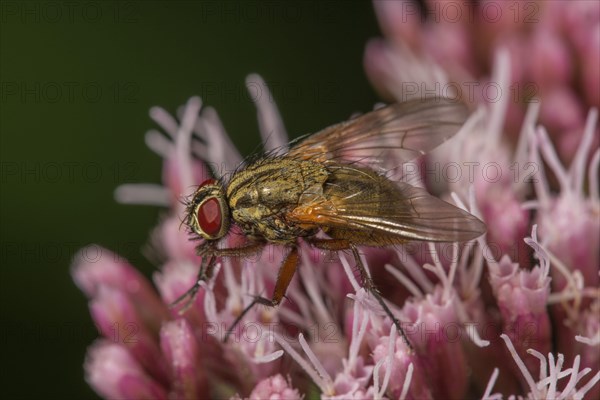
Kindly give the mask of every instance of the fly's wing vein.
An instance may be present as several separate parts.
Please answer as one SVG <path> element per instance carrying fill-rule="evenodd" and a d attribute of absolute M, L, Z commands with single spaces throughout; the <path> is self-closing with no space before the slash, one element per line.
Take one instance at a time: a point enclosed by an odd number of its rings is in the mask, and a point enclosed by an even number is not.
<path fill-rule="evenodd" d="M 289 216 L 290 220 L 297 223 L 317 225 L 321 228 L 374 233 L 381 237 L 387 236 L 390 242 L 400 242 L 404 240 L 418 240 L 442 242 L 462 242 L 474 239 L 486 232 L 485 224 L 467 212 L 429 194 L 424 189 L 401 183 L 388 184 L 397 186 L 397 190 L 382 190 L 375 196 L 359 196 L 325 199 L 298 207 Z"/>
<path fill-rule="evenodd" d="M 468 117 L 467 109 L 462 103 L 445 98 L 433 98 L 424 100 L 416 100 L 390 105 L 368 113 L 351 120 L 326 128 L 319 132 L 293 143 L 288 155 L 294 158 L 327 162 L 357 163 L 375 169 L 384 168 L 383 162 L 391 162 L 396 166 L 411 160 L 438 146 L 457 132 Z"/>

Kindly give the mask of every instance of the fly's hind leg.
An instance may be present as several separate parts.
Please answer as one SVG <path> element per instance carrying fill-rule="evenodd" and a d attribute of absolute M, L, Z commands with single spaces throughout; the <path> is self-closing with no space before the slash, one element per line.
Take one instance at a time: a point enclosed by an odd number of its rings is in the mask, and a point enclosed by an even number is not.
<path fill-rule="evenodd" d="M 297 269 L 299 258 L 298 248 L 294 246 L 280 267 L 276 281 L 273 295 L 271 299 L 259 296 L 255 296 L 253 300 L 240 314 L 235 320 L 225 336 L 224 341 L 226 342 L 236 326 L 253 307 L 258 304 L 270 307 L 274 307 L 280 304 L 280 303 L 285 296 L 287 289 Z"/>
<path fill-rule="evenodd" d="M 412 350 L 413 349 L 404 331 L 401 326 L 400 322 L 393 314 L 388 306 L 383 299 L 374 282 L 368 273 L 366 268 L 362 262 L 357 247 L 345 239 L 331 239 L 311 238 L 308 242 L 317 248 L 324 250 L 332 250 L 337 251 L 350 249 L 353 255 L 360 274 L 364 289 L 368 292 L 372 294 L 392 321 L 397 330 L 400 334 L 408 348 Z"/>
<path fill-rule="evenodd" d="M 212 278 L 216 264 L 217 257 L 229 257 L 244 256 L 254 254 L 259 251 L 264 247 L 264 243 L 260 242 L 253 242 L 241 247 L 220 249 L 216 247 L 216 242 L 212 241 L 207 241 L 197 246 L 196 251 L 198 255 L 202 256 L 202 260 L 196 281 L 192 287 L 170 304 L 169 308 L 174 308 L 185 300 L 188 299 L 178 313 L 183 314 L 192 304 L 201 285 L 201 282 L 207 281 Z"/>
<path fill-rule="evenodd" d="M 351 249 L 355 259 L 356 263 L 361 275 L 365 289 L 373 295 L 381 306 L 385 312 L 390 318 L 403 339 L 408 348 L 411 350 L 413 349 L 404 331 L 401 326 L 400 322 L 393 314 L 388 306 L 385 302 L 363 264 L 357 249 L 356 247 L 352 245 Z"/>

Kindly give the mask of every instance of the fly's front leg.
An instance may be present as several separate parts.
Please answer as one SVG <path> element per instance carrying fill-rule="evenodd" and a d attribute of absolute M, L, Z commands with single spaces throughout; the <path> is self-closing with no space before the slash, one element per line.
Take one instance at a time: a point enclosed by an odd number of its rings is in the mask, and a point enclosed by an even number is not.
<path fill-rule="evenodd" d="M 226 342 L 236 326 L 243 318 L 255 305 L 259 304 L 271 307 L 274 307 L 280 304 L 286 293 L 290 283 L 296 271 L 299 261 L 299 255 L 298 248 L 294 246 L 280 267 L 276 281 L 273 295 L 271 299 L 259 296 L 256 296 L 253 300 L 240 314 L 233 323 L 223 340 Z"/>
<path fill-rule="evenodd" d="M 203 257 L 196 281 L 192 287 L 169 305 L 170 308 L 174 308 L 186 299 L 188 299 L 179 311 L 180 316 L 186 312 L 192 304 L 195 299 L 196 295 L 200 288 L 201 282 L 206 281 L 212 278 L 216 264 L 216 257 L 212 255 Z"/>
<path fill-rule="evenodd" d="M 254 255 L 260 252 L 264 248 L 265 244 L 264 242 L 257 241 L 255 242 L 251 242 L 243 246 L 232 248 L 218 248 L 214 245 L 206 249 L 198 247 L 197 250 L 197 254 L 201 256 L 207 254 L 218 257 L 241 257 Z"/>
<path fill-rule="evenodd" d="M 364 289 L 373 295 L 385 312 L 390 318 L 406 344 L 411 350 L 413 349 L 398 319 L 393 314 L 388 306 L 383 299 L 373 280 L 369 275 L 366 268 L 362 262 L 358 250 L 355 245 L 344 239 L 328 239 L 312 238 L 308 240 L 312 245 L 320 249 L 327 250 L 337 250 L 337 251 L 350 249 L 352 252 L 358 269 L 360 274 Z"/>
<path fill-rule="evenodd" d="M 241 247 L 233 248 L 220 249 L 216 247 L 216 241 L 206 241 L 195 248 L 197 253 L 202 259 L 196 281 L 192 287 L 170 304 L 171 309 L 175 307 L 187 298 L 186 304 L 178 311 L 181 315 L 190 307 L 194 300 L 196 295 L 200 288 L 201 282 L 210 280 L 214 273 L 217 257 L 232 257 L 250 255 L 259 251 L 264 247 L 264 243 L 258 242 L 253 242 Z"/>

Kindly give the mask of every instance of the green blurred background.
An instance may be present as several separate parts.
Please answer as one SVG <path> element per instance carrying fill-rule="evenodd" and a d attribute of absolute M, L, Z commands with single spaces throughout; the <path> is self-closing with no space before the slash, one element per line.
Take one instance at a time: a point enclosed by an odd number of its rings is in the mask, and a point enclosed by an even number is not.
<path fill-rule="evenodd" d="M 378 99 L 366 80 L 362 67 L 362 54 L 367 39 L 380 34 L 370 2 L 347 1 L 247 2 L 190 1 L 54 2 L 2 1 L 0 9 L 0 55 L 1 211 L 0 326 L 1 350 L 0 374 L 4 398 L 62 397 L 67 398 L 92 398 L 96 396 L 84 381 L 82 365 L 87 346 L 98 336 L 87 310 L 87 301 L 72 282 L 69 272 L 70 258 L 78 248 L 94 242 L 122 254 L 149 276 L 155 268 L 140 252 L 161 211 L 157 208 L 119 205 L 113 200 L 113 188 L 124 182 L 160 182 L 161 160 L 144 146 L 144 131 L 156 127 L 147 115 L 150 106 L 161 105 L 172 113 L 192 95 L 201 95 L 203 102 L 216 108 L 228 132 L 245 156 L 260 142 L 254 106 L 244 90 L 245 75 L 256 71 L 273 86 L 274 96 L 291 138 L 347 118 L 352 112 L 369 110 Z"/>

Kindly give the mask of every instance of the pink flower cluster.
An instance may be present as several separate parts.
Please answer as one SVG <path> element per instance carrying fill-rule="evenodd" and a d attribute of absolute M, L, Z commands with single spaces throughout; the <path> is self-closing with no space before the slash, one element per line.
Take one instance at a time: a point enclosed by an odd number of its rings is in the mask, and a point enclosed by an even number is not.
<path fill-rule="evenodd" d="M 229 139 L 215 111 L 193 97 L 174 117 L 157 107 L 150 114 L 164 132 L 148 131 L 145 143 L 164 159 L 163 185 L 131 184 L 118 187 L 115 197 L 123 203 L 158 205 L 166 210 L 150 241 L 158 271 L 152 276 L 158 291 L 129 263 L 97 245 L 82 249 L 73 261 L 73 278 L 90 300 L 90 312 L 102 336 L 90 348 L 84 365 L 87 382 L 104 398 L 368 399 L 507 398 L 596 398 L 600 392 L 600 221 L 598 121 L 597 107 L 599 82 L 580 61 L 587 52 L 598 52 L 582 25 L 598 34 L 598 20 L 584 17 L 584 4 L 569 10 L 556 2 L 513 3 L 521 10 L 530 3 L 539 8 L 539 25 L 531 26 L 507 17 L 491 23 L 477 14 L 492 2 L 480 1 L 470 13 L 475 20 L 448 22 L 430 12 L 424 21 L 410 2 L 375 1 L 375 8 L 386 37 L 369 43 L 364 61 L 375 87 L 396 100 L 428 95 L 431 87 L 441 95 L 458 95 L 465 82 L 493 83 L 503 93 L 510 93 L 513 84 L 534 81 L 540 91 L 534 103 L 508 96 L 489 99 L 481 89 L 471 102 L 474 111 L 459 133 L 427 158 L 405 168 L 401 177 L 422 185 L 483 219 L 489 228 L 486 236 L 465 244 L 410 243 L 402 247 L 361 250 L 363 259 L 392 312 L 398 317 L 413 348 L 409 348 L 379 305 L 359 284 L 351 258 L 301 246 L 301 264 L 282 305 L 276 308 L 256 307 L 246 314 L 224 343 L 225 333 L 254 295 L 270 295 L 284 254 L 274 245 L 256 257 L 220 259 L 214 277 L 205 283 L 185 314 L 167 306 L 193 285 L 201 261 L 180 222 L 185 208 L 179 200 L 212 174 L 226 177 L 242 160 Z M 286 147 L 287 139 L 284 126 L 263 79 L 251 74 L 247 85 L 264 90 L 256 102 L 265 151 Z M 449 11 L 449 2 L 426 2 L 430 10 Z M 236 231 L 225 239 L 229 247 L 240 243 L 244 237 Z M 503 14 L 514 11 L 499 1 Z M 576 106 L 565 106 L 572 97 Z"/>

